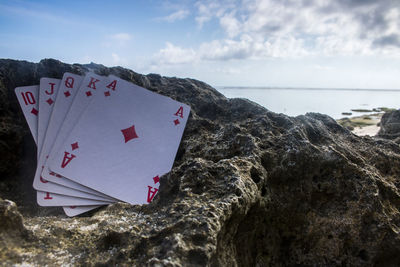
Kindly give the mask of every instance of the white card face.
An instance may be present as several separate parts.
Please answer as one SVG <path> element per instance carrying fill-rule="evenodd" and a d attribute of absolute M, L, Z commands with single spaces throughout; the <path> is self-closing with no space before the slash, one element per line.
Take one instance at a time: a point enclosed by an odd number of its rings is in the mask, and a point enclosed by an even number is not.
<path fill-rule="evenodd" d="M 159 177 L 171 170 L 190 111 L 190 107 L 167 97 L 157 94 L 128 82 L 118 79 L 114 85 L 110 84 L 98 91 L 94 100 L 85 111 L 62 146 L 49 158 L 50 169 L 72 180 L 111 196 L 132 204 L 142 204 L 150 202 L 158 190 Z"/>
<path fill-rule="evenodd" d="M 99 206 L 66 206 L 68 207 L 63 207 L 63 209 L 66 215 L 70 217 L 76 216 L 83 213 L 87 212 L 96 208 L 101 207 Z"/>
<path fill-rule="evenodd" d="M 84 192 L 70 188 L 53 183 L 42 179 L 40 183 L 44 185 L 40 187 L 46 188 L 46 190 L 45 191 L 38 189 L 35 188 L 36 190 L 46 192 L 58 194 L 68 196 L 82 198 L 98 200 L 103 201 L 108 201 L 115 202 L 115 200 L 109 197 L 108 198 L 101 196 L 96 195 L 85 192 Z"/>
<path fill-rule="evenodd" d="M 54 183 L 58 185 L 59 185 L 73 189 L 84 192 L 94 195 L 99 196 L 105 199 L 112 200 L 116 200 L 116 199 L 99 192 L 75 182 L 62 176 L 51 171 L 49 171 L 49 175 L 54 178 L 57 183 Z M 42 172 L 42 176 L 40 177 L 46 181 L 51 181 L 51 184 L 53 180 L 48 180 L 43 177 L 44 169 Z"/>
<path fill-rule="evenodd" d="M 83 79 L 81 76 L 69 73 L 65 73 L 58 89 L 61 92 L 57 95 L 47 128 L 41 152 L 38 163 L 38 166 L 45 166 L 50 151 L 54 143 L 56 137 L 77 92 Z M 66 178 L 62 179 L 58 178 L 58 184 L 75 189 L 80 191 L 73 194 L 71 194 L 71 190 L 58 186 L 53 183 L 45 183 L 46 179 L 43 174 L 39 179 L 34 179 L 34 183 L 33 185 L 36 190 L 81 197 L 87 197 L 87 193 L 82 196 L 82 192 L 84 192 L 96 195 L 95 199 L 99 199 L 98 197 L 104 195 L 93 190 L 68 180 Z M 106 200 L 111 198 L 104 196 Z M 43 167 L 44 174 L 46 173 L 44 168 Z M 64 180 L 68 181 L 63 183 Z"/>
<path fill-rule="evenodd" d="M 36 171 L 33 186 L 36 190 L 76 197 L 100 200 L 105 200 L 109 201 L 114 200 L 106 196 L 102 197 L 97 194 L 91 194 L 91 189 L 79 185 L 74 189 L 51 182 L 42 177 L 41 173 L 44 168 L 44 164 L 48 156 L 49 151 L 52 146 L 61 123 L 57 121 L 63 120 L 65 116 L 63 116 L 63 110 L 70 106 L 67 100 L 78 90 L 72 86 L 75 84 L 74 78 L 68 74 L 64 77 L 63 82 L 60 87 L 62 93 L 57 95 L 57 101 L 51 104 L 56 108 L 51 114 L 50 121 L 48 124 L 48 130 L 45 135 L 45 139 L 44 139 L 41 153 L 39 157 L 38 167 Z M 54 78 L 50 81 L 47 79 L 42 79 L 44 83 L 55 84 Z M 60 101 L 60 105 L 56 102 Z M 57 178 L 61 180 L 63 178 Z"/>
<path fill-rule="evenodd" d="M 23 112 L 25 118 L 27 122 L 32 135 L 35 142 L 37 145 L 37 138 L 38 132 L 37 134 L 38 124 L 38 112 L 39 106 L 38 99 L 39 85 L 35 85 L 33 86 L 19 87 L 15 88 L 15 92 L 19 103 Z"/>
<path fill-rule="evenodd" d="M 29 86 L 25 87 L 19 87 L 15 89 L 16 94 L 19 102 L 23 111 L 25 117 L 27 121 L 33 137 L 36 143 L 37 138 L 38 120 L 38 100 L 37 102 L 38 96 L 39 86 Z M 85 197 L 94 198 L 100 200 L 104 200 L 104 198 L 96 196 L 94 197 L 91 195 L 80 192 L 70 191 L 72 195 L 85 198 Z M 66 193 L 68 192 L 68 188 L 66 192 L 65 190 L 62 192 Z M 73 212 L 78 212 L 78 209 Z M 107 199 L 112 200 L 111 197 Z M 45 201 L 44 197 L 42 201 Z M 86 200 L 83 202 L 86 203 Z M 57 106 L 55 103 L 55 107 Z M 95 192 L 97 191 L 91 190 Z M 39 195 L 42 193 L 38 193 Z"/>
<path fill-rule="evenodd" d="M 94 200 L 81 198 L 78 198 L 62 195 L 39 191 L 37 193 L 37 201 L 40 206 L 72 206 L 87 205 L 85 206 L 92 205 L 106 205 L 110 204 L 110 202 Z"/>
<path fill-rule="evenodd" d="M 100 76 L 93 73 L 88 73 L 84 78 L 73 102 L 58 133 L 57 137 L 50 152 L 50 157 L 60 149 L 65 139 L 69 134 L 75 125 L 82 114 L 94 97 L 98 88 L 102 86 L 102 83 L 106 83 L 109 78 Z M 48 174 L 45 174 L 46 179 L 51 181 L 52 177 Z"/>
<path fill-rule="evenodd" d="M 67 113 L 83 79 L 81 76 L 69 73 L 65 73 L 58 89 L 60 92 L 56 97 L 53 106 L 53 110 L 50 116 L 47 128 L 45 135 L 45 139 L 43 142 L 42 150 L 42 154 L 46 157 L 54 143 L 55 139 L 62 124 L 67 114 Z"/>
<path fill-rule="evenodd" d="M 88 73 L 83 80 L 70 107 L 68 112 L 65 116 L 63 123 L 56 136 L 56 140 L 52 146 L 51 152 L 48 154 L 50 155 L 56 151 L 58 146 L 66 137 L 79 118 L 83 111 L 88 105 L 96 93 L 96 88 L 109 81 L 107 77 L 99 76 L 92 73 Z M 48 165 L 46 161 L 41 175 L 42 179 L 81 191 L 99 196 L 103 196 L 106 199 L 111 200 L 109 199 L 116 200 L 101 193 L 65 178 L 55 173 L 48 168 Z M 40 186 L 47 186 L 39 184 L 40 180 L 35 179 L 36 183 L 34 181 L 34 187 L 41 188 L 37 190 L 47 190 Z M 68 75 L 64 76 L 63 80 L 67 81 Z M 60 86 L 63 87 L 63 81 Z M 64 87 L 68 87 L 66 83 Z"/>
<path fill-rule="evenodd" d="M 40 158 L 41 151 L 50 116 L 55 103 L 60 81 L 59 79 L 45 78 L 40 78 L 39 99 L 39 104 L 38 127 L 38 158 Z"/>

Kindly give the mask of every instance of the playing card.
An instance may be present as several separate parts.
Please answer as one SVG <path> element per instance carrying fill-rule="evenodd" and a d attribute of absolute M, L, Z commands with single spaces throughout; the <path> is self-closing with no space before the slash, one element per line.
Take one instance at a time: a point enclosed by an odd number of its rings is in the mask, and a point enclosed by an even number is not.
<path fill-rule="evenodd" d="M 41 206 L 69 206 L 88 205 L 86 206 L 93 205 L 107 205 L 111 203 L 112 202 L 103 201 L 88 199 L 72 197 L 58 194 L 50 193 L 46 192 L 38 191 L 37 196 L 37 203 Z"/>
<path fill-rule="evenodd" d="M 83 79 L 81 76 L 69 73 L 65 73 L 61 81 L 59 89 L 60 93 L 56 97 L 53 106 L 53 110 L 49 118 L 49 120 L 42 149 L 43 154 L 47 155 L 52 146 L 54 142 L 58 132 L 64 120 L 67 113 Z"/>
<path fill-rule="evenodd" d="M 17 98 L 20 104 L 29 127 L 35 142 L 37 142 L 38 118 L 38 97 L 39 85 L 34 86 L 18 87 L 15 91 Z M 68 216 L 74 216 L 92 209 L 99 206 L 85 206 L 81 207 L 77 206 L 74 210 L 70 207 L 67 207 L 63 210 L 70 215 Z M 54 199 L 53 195 L 53 194 L 41 192 L 37 192 L 37 198 L 48 199 Z M 98 201 L 95 202 L 84 199 L 83 200 L 79 199 L 81 204 L 99 204 Z M 55 194 L 55 201 L 60 200 L 59 196 Z M 75 202 L 67 201 L 66 204 Z M 52 201 L 54 205 L 54 200 Z M 62 203 L 63 202 L 57 202 Z"/>
<path fill-rule="evenodd" d="M 60 129 L 59 130 L 55 141 L 49 154 L 50 155 L 56 151 L 57 151 L 58 147 L 63 140 L 71 130 L 80 116 L 82 112 L 87 106 L 93 98 L 96 93 L 96 88 L 102 84 L 107 82 L 108 78 L 97 75 L 93 73 L 88 73 L 83 80 L 79 89 L 72 103 Z M 61 176 L 52 171 L 48 168 L 48 164 L 45 164 L 44 168 L 41 175 L 43 179 L 58 184 L 78 190 L 89 193 L 98 195 L 109 199 L 111 198 L 99 192 L 76 183 Z"/>
<path fill-rule="evenodd" d="M 87 73 L 79 89 L 73 102 L 57 135 L 56 139 L 50 152 L 48 157 L 52 157 L 53 154 L 60 149 L 65 139 L 71 131 L 75 125 L 82 113 L 86 108 L 92 100 L 96 93 L 96 89 L 104 83 L 106 83 L 109 79 L 108 77 L 104 77 L 97 75 L 93 73 Z M 46 175 L 45 171 L 43 174 L 46 179 L 50 181 L 55 178 L 50 175 L 51 170 L 49 169 Z"/>
<path fill-rule="evenodd" d="M 44 188 L 45 190 L 44 192 L 59 194 L 72 197 L 84 198 L 97 200 L 106 201 L 110 201 L 115 202 L 115 199 L 114 199 L 110 197 L 101 196 L 77 190 L 63 186 L 41 179 L 41 184 L 40 188 Z M 34 188 L 39 191 L 44 191 L 42 190 L 38 189 Z"/>
<path fill-rule="evenodd" d="M 100 87 L 94 100 L 87 108 L 69 135 L 60 146 L 49 158 L 49 166 L 51 170 L 79 183 L 116 198 L 134 204 L 149 203 L 157 192 L 160 176 L 170 171 L 190 112 L 190 107 L 167 97 L 157 94 L 128 82 L 118 79 L 114 83 Z"/>
<path fill-rule="evenodd" d="M 49 123 L 45 123 L 43 118 L 42 125 L 48 125 L 50 129 L 49 133 L 46 133 L 46 137 L 43 142 L 42 151 L 40 155 L 37 169 L 35 175 L 33 186 L 36 190 L 41 191 L 75 197 L 91 199 L 98 200 L 105 200 L 109 201 L 114 200 L 106 196 L 99 196 L 99 194 L 95 192 L 90 192 L 94 190 L 81 186 L 81 190 L 77 190 L 63 186 L 50 182 L 41 176 L 41 172 L 42 172 L 48 153 L 47 153 L 50 149 L 54 139 L 57 133 L 57 128 L 59 128 L 59 123 L 57 126 L 57 122 L 60 117 L 62 117 L 62 109 L 56 109 L 56 114 L 52 113 L 51 117 L 54 119 Z M 61 108 L 67 106 L 65 99 L 70 97 L 73 94 L 75 94 L 76 88 L 73 91 L 73 80 L 68 78 L 73 76 L 66 76 L 64 82 L 61 87 L 64 95 L 58 95 L 57 100 L 61 100 Z M 49 84 L 56 84 L 57 81 L 53 79 L 43 78 L 42 77 L 41 81 L 44 85 Z M 52 100 L 51 102 L 52 106 L 56 106 L 57 102 Z M 66 91 L 71 95 L 66 96 Z M 42 198 L 42 203 L 45 202 Z M 49 109 L 45 104 L 43 105 Z M 42 92 L 43 95 L 46 92 Z M 50 101 L 46 101 L 46 103 Z M 39 120 L 40 122 L 40 115 Z"/>
<path fill-rule="evenodd" d="M 39 97 L 39 103 L 38 126 L 38 148 L 37 150 L 39 159 L 40 155 L 49 120 L 56 98 L 58 91 L 60 81 L 59 79 L 45 78 L 40 78 Z"/>
<path fill-rule="evenodd" d="M 72 217 L 89 211 L 99 207 L 100 206 L 66 206 L 68 207 L 63 207 L 64 211 L 65 212 L 67 216 Z"/>
<path fill-rule="evenodd" d="M 83 79 L 83 77 L 69 73 L 65 73 L 59 87 L 60 93 L 56 95 L 56 99 L 53 105 L 53 110 L 51 114 L 41 152 L 38 162 L 38 166 L 45 166 L 46 161 L 49 154 L 50 150 L 54 143 L 55 139 L 69 109 L 72 103 L 72 101 L 78 90 Z M 88 197 L 87 193 L 95 195 L 97 196 L 92 199 L 101 199 L 100 196 L 106 199 L 110 200 L 110 198 L 102 194 L 91 189 L 75 183 L 51 172 L 48 174 L 57 178 L 55 182 L 59 185 L 54 185 L 53 181 L 48 182 L 45 175 L 45 167 L 42 168 L 44 172 L 38 179 L 34 179 L 33 187 L 37 190 L 80 197 Z M 84 192 L 84 195 L 80 192 L 74 192 L 64 187 L 69 187 Z M 38 168 L 37 172 L 41 171 Z"/>
<path fill-rule="evenodd" d="M 38 97 L 39 85 L 32 85 L 34 86 L 16 87 L 15 91 L 17 98 L 22 110 L 33 138 L 37 145 L 37 138 L 38 132 L 37 134 L 38 124 Z"/>

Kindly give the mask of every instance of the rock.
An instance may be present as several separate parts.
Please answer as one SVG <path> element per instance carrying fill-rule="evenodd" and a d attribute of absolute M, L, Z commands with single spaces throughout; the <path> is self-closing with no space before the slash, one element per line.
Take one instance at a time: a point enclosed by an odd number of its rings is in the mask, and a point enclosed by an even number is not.
<path fill-rule="evenodd" d="M 338 118 L 337 123 L 341 125 L 343 127 L 349 130 L 349 131 L 353 131 L 354 129 L 354 123 L 349 118 L 345 117 L 346 118 L 339 119 Z"/>
<path fill-rule="evenodd" d="M 10 233 L 15 231 L 19 232 L 23 230 L 24 229 L 23 224 L 23 220 L 22 216 L 19 212 L 15 203 L 11 201 L 7 200 L 4 200 L 0 198 L 0 219 L 1 223 L 0 228 L 2 231 Z"/>
<path fill-rule="evenodd" d="M 246 99 L 228 99 L 206 84 L 192 79 L 168 78 L 153 74 L 143 75 L 119 67 L 109 68 L 96 64 L 72 65 L 49 59 L 36 64 L 11 60 L 0 60 L 0 92 L 7 97 L 2 99 L 0 118 L 3 126 L 1 134 L 1 196 L 17 203 L 24 217 L 19 227 L 27 231 L 26 237 L 13 237 L 16 241 L 2 247 L 1 261 L 12 264 L 53 265 L 77 265 L 224 266 L 276 266 L 311 265 L 335 266 L 339 265 L 396 266 L 400 264 L 399 214 L 400 204 L 399 180 L 400 172 L 400 147 L 389 140 L 355 136 L 326 115 L 314 113 L 293 117 L 276 114 Z M 58 208 L 50 211 L 38 208 L 32 199 L 36 194 L 30 186 L 35 166 L 34 146 L 13 93 L 14 86 L 36 84 L 41 76 L 60 78 L 64 71 L 83 73 L 90 69 L 102 74 L 113 74 L 154 91 L 191 105 L 192 111 L 172 171 L 161 178 L 159 193 L 151 204 L 141 206 L 118 203 L 76 218 L 67 218 Z M 1 241 L 9 235 L 8 230 L 0 227 Z"/>
<path fill-rule="evenodd" d="M 19 252 L 19 248 L 34 242 L 35 240 L 29 231 L 25 227 L 23 223 L 23 217 L 19 212 L 15 203 L 8 200 L 4 200 L 0 198 L 0 257 L 2 265 L 10 265 L 16 262 L 21 262 L 22 256 Z"/>
<path fill-rule="evenodd" d="M 400 143 L 400 110 L 396 110 L 394 111 L 389 111 L 385 113 L 382 117 L 380 124 L 380 130 L 378 133 L 379 137 L 388 139 L 393 140 L 398 143 Z"/>

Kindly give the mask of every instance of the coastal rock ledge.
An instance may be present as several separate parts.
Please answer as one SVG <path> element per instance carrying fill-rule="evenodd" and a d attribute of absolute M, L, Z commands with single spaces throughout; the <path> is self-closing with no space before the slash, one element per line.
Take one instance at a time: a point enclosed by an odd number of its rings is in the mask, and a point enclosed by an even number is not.
<path fill-rule="evenodd" d="M 400 110 L 395 110 L 391 111 L 384 113 L 380 122 L 380 129 L 377 135 L 382 138 L 388 139 L 400 144 Z"/>
<path fill-rule="evenodd" d="M 36 63 L 4 59 L 0 61 L 0 197 L 0 264 L 46 265 L 52 266 L 64 264 L 106 266 L 111 265 L 164 266 L 291 266 L 295 265 L 354 266 L 398 266 L 400 262 L 400 182 L 400 147 L 395 142 L 381 138 L 359 137 L 344 129 L 328 116 L 315 113 L 294 117 L 274 113 L 250 101 L 243 99 L 228 99 L 207 84 L 191 79 L 168 78 L 153 74 L 141 75 L 122 67 L 107 68 L 98 64 L 72 65 L 49 59 Z M 14 87 L 37 84 L 42 76 L 61 78 L 65 71 L 82 74 L 90 70 L 103 75 L 112 74 L 154 91 L 190 105 L 192 110 L 172 171 L 161 178 L 159 193 L 151 204 L 142 206 L 117 203 L 76 218 L 67 218 L 59 208 L 46 209 L 37 206 L 35 192 L 31 186 L 36 162 L 36 149 L 14 94 Z"/>

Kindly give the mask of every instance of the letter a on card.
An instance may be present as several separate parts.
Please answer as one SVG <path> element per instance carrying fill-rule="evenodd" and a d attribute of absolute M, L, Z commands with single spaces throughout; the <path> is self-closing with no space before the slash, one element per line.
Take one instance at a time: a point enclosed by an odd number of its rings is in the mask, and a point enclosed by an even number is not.
<path fill-rule="evenodd" d="M 71 161 L 72 159 L 76 157 L 74 154 L 70 154 L 70 153 L 65 151 L 64 154 L 64 156 L 61 164 L 61 168 L 65 168 Z"/>
<path fill-rule="evenodd" d="M 147 201 L 149 203 L 151 202 L 158 191 L 158 189 L 156 188 L 151 187 L 153 186 L 148 186 L 148 190 Z"/>

